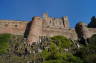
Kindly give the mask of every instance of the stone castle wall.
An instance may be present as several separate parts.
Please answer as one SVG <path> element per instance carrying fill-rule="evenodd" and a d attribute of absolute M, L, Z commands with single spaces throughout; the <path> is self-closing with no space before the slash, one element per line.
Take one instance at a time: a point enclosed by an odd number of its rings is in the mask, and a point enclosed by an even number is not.
<path fill-rule="evenodd" d="M 49 17 L 48 14 L 44 14 L 42 17 L 38 16 L 32 18 L 32 21 L 21 21 L 5 20 L 0 20 L 0 34 L 5 33 L 9 33 L 17 35 L 24 35 L 24 37 L 26 37 L 28 41 L 28 44 L 32 44 L 34 42 L 38 42 L 40 41 L 40 37 L 42 36 L 46 36 L 50 37 L 58 35 L 61 35 L 73 40 L 76 40 L 81 37 L 81 38 L 84 37 L 86 39 L 90 37 L 94 34 L 96 34 L 96 28 L 88 28 L 85 24 L 81 23 L 80 23 L 76 25 L 76 30 L 75 28 L 73 29 L 69 27 L 69 21 L 67 16 L 65 16 L 61 18 L 57 18 Z"/>
<path fill-rule="evenodd" d="M 24 35 L 24 34 L 26 27 L 26 26 L 28 22 L 26 21 L 18 21 L 6 20 L 0 20 L 0 34 L 5 33 L 9 33 L 19 35 Z"/>
<path fill-rule="evenodd" d="M 96 34 L 96 28 L 88 28 L 90 36 L 90 37 L 95 34 Z"/>
<path fill-rule="evenodd" d="M 43 25 L 41 26 L 43 26 L 42 30 L 43 36 L 52 36 L 50 37 L 58 35 L 62 35 L 70 39 L 77 40 L 77 35 L 75 31 L 75 29 L 73 29 L 69 28 L 69 21 L 67 16 L 61 17 L 63 18 L 58 18 L 48 17 L 48 15 L 46 14 L 44 15 L 43 16 Z"/>
<path fill-rule="evenodd" d="M 60 29 L 56 28 L 58 29 L 54 28 L 46 28 L 44 29 L 43 27 L 43 36 L 47 36 L 51 37 L 59 35 L 64 36 L 70 39 L 77 40 L 77 35 L 74 29 Z"/>
<path fill-rule="evenodd" d="M 79 40 L 85 40 L 91 37 L 95 34 L 96 34 L 96 28 L 89 28 L 85 23 L 81 22 L 77 23 L 75 29 L 78 37 L 78 41 Z M 84 42 L 85 41 L 83 41 L 83 42 Z"/>
<path fill-rule="evenodd" d="M 65 16 L 61 18 L 56 18 L 50 17 L 46 14 L 42 16 L 44 17 L 42 19 L 43 23 L 43 27 L 56 28 L 69 28 L 69 21 L 67 16 Z"/>
<path fill-rule="evenodd" d="M 77 40 L 77 35 L 75 31 L 75 29 L 73 29 L 69 28 L 69 23 L 68 18 L 69 17 L 65 16 L 61 18 L 56 18 L 50 17 L 46 14 L 44 14 L 43 17 L 38 17 L 40 16 L 34 17 L 33 16 L 32 25 L 30 28 L 29 37 L 28 35 L 28 40 L 29 44 L 32 44 L 32 42 L 37 42 L 38 41 L 39 42 L 41 36 L 46 36 L 50 37 L 58 35 L 61 35 L 66 37 L 70 39 Z"/>
<path fill-rule="evenodd" d="M 37 17 L 33 17 L 32 21 L 32 25 L 31 25 L 29 34 L 28 39 L 29 44 L 33 44 L 31 43 L 39 41 L 39 37 L 42 36 L 42 20 L 38 15 Z"/>

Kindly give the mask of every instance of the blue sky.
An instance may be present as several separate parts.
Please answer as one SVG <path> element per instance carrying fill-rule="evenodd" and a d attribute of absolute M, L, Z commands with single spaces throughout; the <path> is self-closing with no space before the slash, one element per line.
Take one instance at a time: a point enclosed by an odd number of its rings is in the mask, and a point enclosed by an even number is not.
<path fill-rule="evenodd" d="M 96 0 L 0 0 L 0 19 L 15 20 L 22 20 L 27 21 L 25 20 L 30 21 L 32 18 L 32 16 L 40 16 L 44 13 L 46 12 L 50 15 L 48 16 L 57 17 L 68 16 L 69 18 L 70 23 L 70 27 L 74 27 L 77 22 L 82 21 L 86 23 L 89 23 L 90 21 L 90 19 L 91 17 L 96 15 Z"/>

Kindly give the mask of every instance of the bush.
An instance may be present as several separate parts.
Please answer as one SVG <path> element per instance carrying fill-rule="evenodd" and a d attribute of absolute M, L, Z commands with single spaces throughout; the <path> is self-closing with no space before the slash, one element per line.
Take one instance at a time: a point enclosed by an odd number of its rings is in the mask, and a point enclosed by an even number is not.
<path fill-rule="evenodd" d="M 70 40 L 63 36 L 53 36 L 55 37 L 51 37 L 52 42 L 53 42 L 58 46 L 61 48 L 69 48 L 72 44 L 71 40 Z"/>
<path fill-rule="evenodd" d="M 94 35 L 90 38 L 89 39 L 89 44 L 92 45 L 96 45 L 96 34 Z"/>
<path fill-rule="evenodd" d="M 83 63 L 83 62 L 80 58 L 73 55 L 72 53 L 63 51 L 65 47 L 66 48 L 70 48 L 72 44 L 72 42 L 68 39 L 62 36 L 53 36 L 55 37 L 51 37 L 51 41 L 50 46 L 48 49 L 43 50 L 43 52 L 41 52 L 41 55 L 44 60 L 43 63 Z"/>
<path fill-rule="evenodd" d="M 9 41 L 11 37 L 11 35 L 9 34 L 0 34 L 0 54 L 2 54 L 6 52 L 7 52 L 8 47 L 9 45 Z"/>
<path fill-rule="evenodd" d="M 96 54 L 93 54 L 89 55 L 84 58 L 85 60 L 85 62 L 90 63 L 96 63 Z"/>

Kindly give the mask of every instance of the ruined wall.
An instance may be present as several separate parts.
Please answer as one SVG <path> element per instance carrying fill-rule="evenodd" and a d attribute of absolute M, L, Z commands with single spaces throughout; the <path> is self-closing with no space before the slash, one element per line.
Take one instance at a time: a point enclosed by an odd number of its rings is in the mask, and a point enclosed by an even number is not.
<path fill-rule="evenodd" d="M 18 21 L 6 20 L 0 20 L 0 34 L 5 33 L 9 33 L 19 35 L 24 35 L 24 34 L 26 27 L 26 26 L 28 22 L 26 21 Z"/>

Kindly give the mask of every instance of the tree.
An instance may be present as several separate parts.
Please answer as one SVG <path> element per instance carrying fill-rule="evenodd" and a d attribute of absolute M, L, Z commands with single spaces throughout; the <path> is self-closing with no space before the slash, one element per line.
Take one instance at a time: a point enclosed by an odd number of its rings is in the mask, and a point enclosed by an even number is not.
<path fill-rule="evenodd" d="M 86 63 L 96 63 L 96 59 L 95 61 L 96 57 L 96 35 L 93 35 L 92 37 L 88 39 L 89 42 L 87 46 L 84 46 L 80 48 L 76 51 L 76 56 L 81 57 L 79 58 L 83 58 L 81 59 Z"/>
<path fill-rule="evenodd" d="M 43 52 L 41 52 L 41 55 L 43 59 L 43 63 L 83 63 L 83 62 L 79 57 L 73 56 L 73 54 L 69 52 L 64 52 L 62 49 L 70 47 L 72 45 L 71 41 L 62 36 L 57 36 L 50 38 L 52 39 L 50 43 L 50 47 L 47 49 L 43 50 Z M 59 42 L 60 42 L 60 43 L 59 44 Z M 66 42 L 67 42 L 67 43 L 66 44 Z"/>
<path fill-rule="evenodd" d="M 51 41 L 55 43 L 58 47 L 63 48 L 68 48 L 73 45 L 72 44 L 71 40 L 70 40 L 63 36 L 53 36 L 55 37 L 51 37 Z"/>
<path fill-rule="evenodd" d="M 96 34 L 94 35 L 90 38 L 89 39 L 89 45 L 96 45 Z"/>
<path fill-rule="evenodd" d="M 86 63 L 96 63 L 96 54 L 91 54 L 89 55 L 84 58 L 84 59 Z"/>

